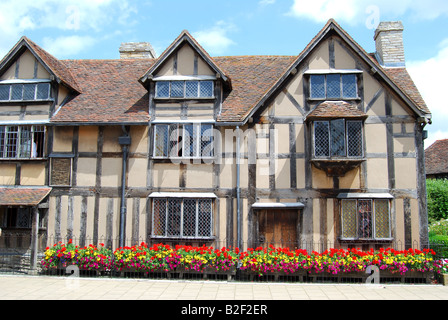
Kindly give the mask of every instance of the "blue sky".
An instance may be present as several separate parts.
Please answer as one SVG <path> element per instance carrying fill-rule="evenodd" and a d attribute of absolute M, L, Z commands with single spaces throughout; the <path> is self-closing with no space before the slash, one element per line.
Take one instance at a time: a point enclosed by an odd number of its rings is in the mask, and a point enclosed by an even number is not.
<path fill-rule="evenodd" d="M 0 5 L 0 57 L 4 56 L 24 34 L 60 59 L 111 59 L 119 57 L 118 48 L 122 42 L 149 41 L 159 55 L 184 29 L 188 30 L 212 56 L 231 55 L 298 55 L 324 25 L 329 18 L 333 18 L 362 46 L 369 52 L 374 52 L 373 31 L 379 22 L 401 20 L 405 26 L 404 41 L 408 69 L 433 113 L 433 125 L 428 126 L 429 138 L 424 144 L 428 146 L 437 139 L 448 139 L 448 102 L 442 95 L 447 84 L 448 60 L 448 0 L 427 0 L 423 1 L 407 0 L 311 0 L 231 0 L 221 1 L 189 0 L 142 0 L 1 0 Z"/>

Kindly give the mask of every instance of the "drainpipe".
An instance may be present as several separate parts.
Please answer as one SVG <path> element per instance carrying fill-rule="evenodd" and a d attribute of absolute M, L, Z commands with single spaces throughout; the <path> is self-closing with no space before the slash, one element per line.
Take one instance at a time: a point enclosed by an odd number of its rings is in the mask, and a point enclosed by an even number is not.
<path fill-rule="evenodd" d="M 242 227 L 241 222 L 242 224 L 240 205 L 240 191 L 241 193 L 240 186 L 240 129 L 238 125 L 236 128 L 237 132 L 236 141 L 236 180 L 237 202 L 237 246 L 238 248 L 242 248 L 242 234 L 241 229 Z"/>
<path fill-rule="evenodd" d="M 124 233 L 126 214 L 127 209 L 126 204 L 126 199 L 125 195 L 126 191 L 126 182 L 127 164 L 129 151 L 129 147 L 131 144 L 131 138 L 129 134 L 128 128 L 122 125 L 122 128 L 124 135 L 119 138 L 119 143 L 122 147 L 123 152 L 122 159 L 122 174 L 121 195 L 120 218 L 119 242 L 119 247 L 124 247 Z"/>

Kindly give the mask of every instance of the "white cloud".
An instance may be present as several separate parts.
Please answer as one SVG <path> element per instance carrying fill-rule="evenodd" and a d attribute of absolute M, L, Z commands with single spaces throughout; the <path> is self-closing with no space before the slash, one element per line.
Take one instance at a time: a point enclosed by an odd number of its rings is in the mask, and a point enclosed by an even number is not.
<path fill-rule="evenodd" d="M 407 68 L 430 110 L 432 112 L 433 124 L 427 127 L 429 134 L 429 139 L 425 143 L 426 146 L 438 139 L 448 139 L 448 128 L 446 124 L 448 123 L 448 101 L 445 96 L 446 86 L 446 76 L 448 73 L 448 38 L 441 42 L 439 51 L 437 55 L 429 59 L 421 61 L 411 61 L 407 62 Z"/>
<path fill-rule="evenodd" d="M 357 24 L 368 23 L 368 20 L 372 18 L 372 15 L 379 15 L 379 19 L 383 15 L 393 14 L 395 16 L 399 16 L 405 13 L 409 13 L 413 18 L 421 20 L 432 19 L 442 16 L 448 16 L 448 1 L 444 0 L 428 0 L 424 1 L 402 0 L 391 1 L 389 0 L 378 0 L 373 2 L 370 0 L 315 0 L 311 1 L 303 0 L 295 0 L 290 10 L 289 14 L 302 19 L 305 18 L 320 23 L 325 22 L 332 17 L 337 21 L 349 24 Z"/>
<path fill-rule="evenodd" d="M 43 39 L 43 47 L 51 54 L 61 59 L 68 58 L 79 53 L 88 48 L 94 45 L 96 40 L 92 37 L 88 36 L 78 36 L 74 36 L 60 37 L 54 39 L 47 37 Z"/>
<path fill-rule="evenodd" d="M 272 5 L 276 3 L 276 0 L 260 0 L 259 3 L 259 5 L 263 6 Z"/>
<path fill-rule="evenodd" d="M 1 37 L 0 46 L 0 56 L 3 56 L 21 36 L 31 31 L 47 28 L 67 32 L 94 32 L 105 29 L 112 23 L 119 22 L 117 23 L 125 24 L 131 20 L 132 15 L 136 12 L 134 3 L 124 0 L 66 0 L 62 1 L 56 0 L 23 0 L 19 1 L 11 0 L 2 0 L 0 3 L 0 33 Z"/>
<path fill-rule="evenodd" d="M 215 26 L 207 30 L 198 31 L 193 33 L 193 35 L 197 41 L 201 44 L 210 55 L 220 55 L 224 53 L 229 47 L 236 43 L 228 36 L 229 31 L 230 32 L 236 29 L 234 26 L 223 21 L 220 21 L 215 24 Z"/>

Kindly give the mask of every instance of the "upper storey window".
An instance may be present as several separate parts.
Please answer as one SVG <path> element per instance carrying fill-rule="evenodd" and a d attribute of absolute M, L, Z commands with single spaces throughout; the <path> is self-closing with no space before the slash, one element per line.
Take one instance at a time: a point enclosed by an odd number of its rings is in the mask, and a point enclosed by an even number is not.
<path fill-rule="evenodd" d="M 317 74 L 310 76 L 310 99 L 357 99 L 358 97 L 357 74 Z"/>
<path fill-rule="evenodd" d="M 173 98 L 177 99 L 192 98 L 214 98 L 214 81 L 195 81 L 160 81 L 156 82 L 156 98 Z"/>
<path fill-rule="evenodd" d="M 29 101 L 46 101 L 51 99 L 50 82 L 40 82 L 36 83 L 32 82 L 8 83 L 4 83 L 0 83 L 0 102 L 6 102 Z"/>

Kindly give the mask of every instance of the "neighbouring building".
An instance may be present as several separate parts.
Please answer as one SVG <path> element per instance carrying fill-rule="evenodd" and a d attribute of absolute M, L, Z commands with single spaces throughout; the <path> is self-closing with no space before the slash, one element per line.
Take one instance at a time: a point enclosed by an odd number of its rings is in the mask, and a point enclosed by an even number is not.
<path fill-rule="evenodd" d="M 121 60 L 58 60 L 26 37 L 22 38 L 0 63 L 0 222 L 4 237 L 20 231 L 30 235 L 32 254 L 53 242 L 74 239 L 82 245 L 102 243 L 115 247 L 145 242 L 250 247 L 272 245 L 322 250 L 327 248 L 416 247 L 427 246 L 428 240 L 423 136 L 425 127 L 431 120 L 431 114 L 406 70 L 403 43 L 403 25 L 399 22 L 382 22 L 375 33 L 376 53 L 367 53 L 334 20 L 330 20 L 297 56 L 241 56 L 211 57 L 186 30 L 157 58 L 149 43 L 127 43 L 120 48 Z"/>
<path fill-rule="evenodd" d="M 426 177 L 429 179 L 448 179 L 448 139 L 442 139 L 435 142 L 425 150 L 425 159 Z"/>

